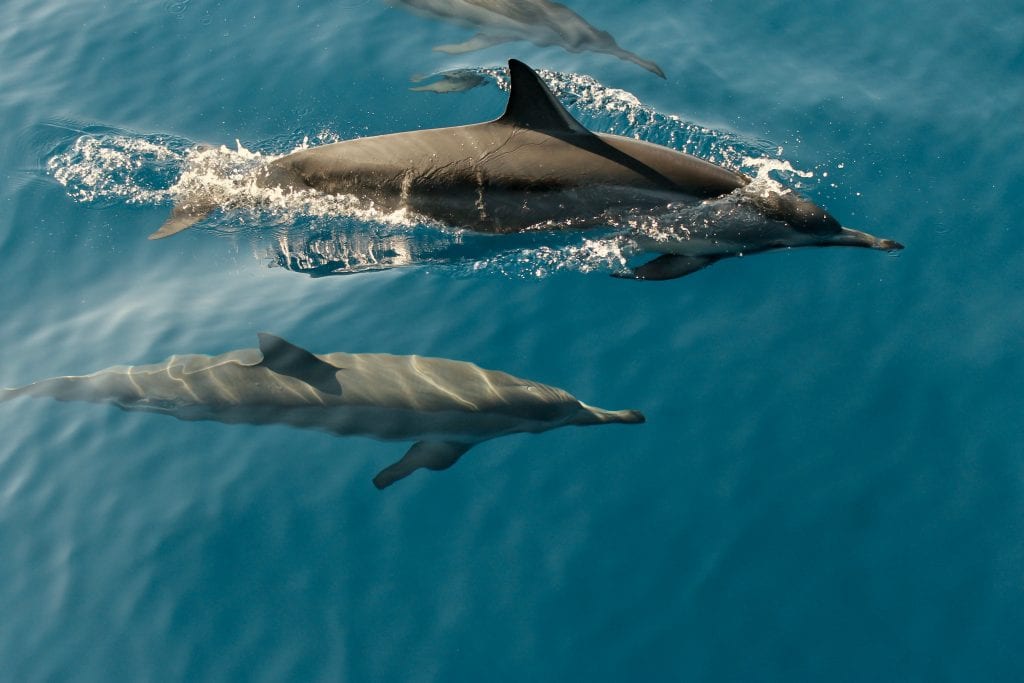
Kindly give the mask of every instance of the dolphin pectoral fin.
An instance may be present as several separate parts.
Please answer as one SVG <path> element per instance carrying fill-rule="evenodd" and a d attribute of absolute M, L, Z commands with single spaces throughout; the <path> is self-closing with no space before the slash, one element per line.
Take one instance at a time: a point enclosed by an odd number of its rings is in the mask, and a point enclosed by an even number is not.
<path fill-rule="evenodd" d="M 435 46 L 432 50 L 449 54 L 460 54 L 487 48 L 496 45 L 512 41 L 514 38 L 481 33 L 474 36 L 465 42 L 456 44 L 446 44 Z"/>
<path fill-rule="evenodd" d="M 383 489 L 421 468 L 425 468 L 437 471 L 449 468 L 466 452 L 471 448 L 473 444 L 454 442 L 430 441 L 419 441 L 414 444 L 401 459 L 381 471 L 374 477 L 373 482 L 378 489 Z"/>
<path fill-rule="evenodd" d="M 298 379 L 324 393 L 341 396 L 342 388 L 337 376 L 339 369 L 308 351 L 272 334 L 258 333 L 259 349 L 263 357 L 256 367 L 264 367 L 278 374 Z"/>
<path fill-rule="evenodd" d="M 715 262 L 719 258 L 712 257 L 690 256 L 671 254 L 664 254 L 626 273 L 614 273 L 614 277 L 643 280 L 666 280 L 678 278 L 700 270 Z"/>
<path fill-rule="evenodd" d="M 150 240 L 162 239 L 187 229 L 207 216 L 216 207 L 210 204 L 200 203 L 183 203 L 174 205 L 170 216 L 160 228 L 149 236 Z"/>

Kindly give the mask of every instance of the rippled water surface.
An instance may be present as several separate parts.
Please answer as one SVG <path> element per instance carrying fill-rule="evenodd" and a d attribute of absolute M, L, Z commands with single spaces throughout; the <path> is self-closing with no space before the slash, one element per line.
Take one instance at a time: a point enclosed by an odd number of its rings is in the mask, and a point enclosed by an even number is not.
<path fill-rule="evenodd" d="M 257 332 L 270 331 L 312 350 L 416 354 L 463 360 L 563 388 L 590 404 L 643 410 L 648 423 L 504 437 L 478 445 L 449 471 L 418 473 L 382 492 L 369 482 L 407 446 L 282 427 L 189 422 L 84 403 L 20 400 L 0 403 L 0 678 L 12 680 L 394 680 L 1020 680 L 1024 647 L 1024 247 L 1020 238 L 1024 11 L 1015 3 L 903 5 L 877 2 L 568 2 L 585 19 L 666 72 L 666 80 L 611 55 L 515 42 L 455 56 L 430 49 L 470 39 L 474 31 L 378 2 L 7 2 L 0 5 L 0 259 L 3 267 L 0 385 L 254 346 Z M 503 111 L 509 56 L 536 66 L 584 126 L 670 146 L 799 190 L 845 223 L 906 244 L 898 255 L 855 249 L 798 249 L 727 260 L 678 281 L 634 282 L 609 277 L 636 257 L 620 229 L 642 230 L 667 217 L 627 216 L 610 229 L 481 236 L 334 198 L 274 195 L 251 184 L 253 171 L 294 149 L 367 135 L 485 121 Z M 216 193 L 223 208 L 179 236 L 149 242 L 177 195 L 193 187 Z M 414 90 L 453 70 L 473 89 L 443 93 Z"/>

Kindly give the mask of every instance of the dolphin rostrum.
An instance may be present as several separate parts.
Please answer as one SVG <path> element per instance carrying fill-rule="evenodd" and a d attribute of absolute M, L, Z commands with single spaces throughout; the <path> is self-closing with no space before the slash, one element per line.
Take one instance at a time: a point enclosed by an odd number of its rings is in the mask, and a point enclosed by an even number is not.
<path fill-rule="evenodd" d="M 281 424 L 321 430 L 338 435 L 360 435 L 378 439 L 415 442 L 402 459 L 379 472 L 372 482 L 381 489 L 421 468 L 440 470 L 450 467 L 475 444 L 499 436 L 522 432 L 537 433 L 568 425 L 582 426 L 615 423 L 643 423 L 646 418 L 637 410 L 610 411 L 586 405 L 563 390 L 464 362 L 415 356 L 336 353 L 316 355 L 275 336 L 259 334 L 259 349 L 242 349 L 218 355 L 176 355 L 159 364 L 113 367 L 88 375 L 51 378 L 0 393 L 0 402 L 25 395 L 114 404 L 124 409 L 166 413 L 183 420 L 213 420 L 226 423 Z"/>
<path fill-rule="evenodd" d="M 477 34 L 463 43 L 436 46 L 435 50 L 451 54 L 461 54 L 523 39 L 541 47 L 558 46 L 570 52 L 588 51 L 608 54 L 637 65 L 663 78 L 665 74 L 658 65 L 620 47 L 610 33 L 596 28 L 564 4 L 547 0 L 386 0 L 391 4 L 404 6 L 419 14 L 447 21 L 478 30 Z"/>
<path fill-rule="evenodd" d="M 666 147 L 626 137 L 590 132 L 572 117 L 533 70 L 519 61 L 509 60 L 510 92 L 505 114 L 491 122 L 354 139 L 302 150 L 271 161 L 255 181 L 260 186 L 290 191 L 354 196 L 388 210 L 404 209 L 448 225 L 481 232 L 502 233 L 548 226 L 589 226 L 609 223 L 640 212 L 659 218 L 657 231 L 637 231 L 636 242 L 642 249 L 663 254 L 624 276 L 657 281 L 684 276 L 725 257 L 796 246 L 855 246 L 886 250 L 902 249 L 899 243 L 845 228 L 825 210 L 782 186 L 766 187 L 743 174 Z M 216 207 L 208 197 L 184 197 L 176 204 L 168 221 L 149 238 L 160 239 L 190 227 Z"/>

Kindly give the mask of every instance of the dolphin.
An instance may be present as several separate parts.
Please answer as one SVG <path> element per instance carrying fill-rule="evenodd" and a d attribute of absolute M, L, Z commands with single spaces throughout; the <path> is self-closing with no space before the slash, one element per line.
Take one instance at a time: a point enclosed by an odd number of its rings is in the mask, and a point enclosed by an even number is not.
<path fill-rule="evenodd" d="M 435 50 L 450 54 L 460 54 L 514 41 L 525 40 L 542 47 L 557 46 L 574 53 L 589 51 L 608 54 L 637 65 L 663 78 L 665 74 L 658 65 L 620 47 L 610 33 L 597 29 L 575 12 L 563 4 L 546 0 L 388 0 L 391 5 L 401 5 L 419 14 L 451 22 L 480 31 L 464 43 L 436 46 Z"/>
<path fill-rule="evenodd" d="M 617 423 L 644 423 L 644 415 L 636 410 L 611 411 L 587 405 L 563 390 L 464 362 L 438 358 L 381 354 L 314 354 L 271 334 L 260 333 L 258 349 L 241 349 L 218 355 L 176 355 L 159 364 L 112 367 L 89 375 L 58 377 L 0 392 L 0 401 L 26 396 L 116 404 L 123 409 L 165 413 L 183 420 L 213 420 L 226 423 L 279 424 L 322 430 L 340 436 L 359 435 L 378 439 L 415 442 L 402 459 L 379 472 L 372 482 L 381 490 L 420 468 L 440 470 L 450 467 L 475 444 L 504 435 L 523 432 L 538 433 L 568 425 L 584 426 Z"/>
<path fill-rule="evenodd" d="M 796 246 L 854 246 L 885 250 L 902 249 L 901 244 L 844 227 L 824 209 L 781 186 L 765 188 L 747 175 L 666 147 L 626 137 L 591 132 L 574 119 L 532 69 L 518 60 L 509 60 L 510 94 L 504 114 L 486 123 L 365 137 L 302 150 L 273 160 L 258 174 L 256 185 L 285 191 L 351 195 L 388 210 L 405 209 L 450 226 L 488 233 L 505 233 L 546 226 L 567 227 L 601 225 L 638 213 L 680 220 L 676 230 L 638 231 L 636 242 L 641 249 L 662 254 L 654 260 L 619 276 L 661 281 L 689 274 L 725 257 Z M 185 197 L 174 206 L 170 218 L 149 239 L 163 238 L 188 228 L 217 207 L 208 197 Z"/>
<path fill-rule="evenodd" d="M 414 75 L 409 79 L 415 83 L 420 83 L 436 75 L 438 80 L 408 88 L 412 91 L 423 92 L 432 92 L 441 94 L 467 91 L 480 86 L 488 82 L 484 76 L 470 69 L 456 69 L 433 75 Z"/>

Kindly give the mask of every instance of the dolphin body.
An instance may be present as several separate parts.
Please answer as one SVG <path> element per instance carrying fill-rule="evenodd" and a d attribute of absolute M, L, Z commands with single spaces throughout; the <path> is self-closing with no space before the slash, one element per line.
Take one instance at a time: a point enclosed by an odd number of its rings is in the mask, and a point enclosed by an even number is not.
<path fill-rule="evenodd" d="M 492 233 L 514 232 L 549 224 L 586 227 L 609 222 L 609 217 L 647 211 L 656 214 L 674 206 L 696 207 L 696 213 L 684 217 L 679 229 L 635 236 L 640 247 L 662 255 L 620 277 L 661 281 L 686 275 L 726 257 L 797 246 L 854 246 L 885 250 L 902 249 L 899 243 L 845 228 L 824 209 L 786 189 L 753 191 L 751 177 L 676 150 L 631 138 L 588 131 L 570 115 L 535 72 L 520 61 L 509 60 L 510 92 L 505 114 L 491 122 L 362 138 L 301 150 L 272 161 L 256 180 L 258 186 L 341 195 L 352 195 L 388 210 L 405 209 L 451 226 Z M 186 197 L 173 208 L 170 218 L 150 239 L 162 238 L 188 228 L 217 207 L 204 197 Z"/>
<path fill-rule="evenodd" d="M 658 65 L 620 47 L 612 35 L 591 25 L 581 16 L 563 4 L 546 0 L 387 0 L 390 4 L 403 6 L 419 14 L 447 21 L 478 30 L 476 35 L 463 43 L 436 46 L 435 50 L 451 54 L 460 54 L 524 39 L 540 47 L 557 46 L 574 53 L 589 51 L 608 54 L 637 65 L 663 78 L 665 74 Z"/>
<path fill-rule="evenodd" d="M 563 390 L 496 371 L 485 370 L 467 362 L 412 356 L 337 353 L 315 355 L 271 334 L 259 334 L 259 349 L 238 350 L 215 356 L 175 355 L 160 364 L 112 367 L 86 376 L 56 377 L 0 393 L 0 401 L 29 396 L 116 404 L 123 409 L 165 413 L 183 420 L 213 420 L 226 423 L 279 424 L 322 430 L 338 435 L 360 435 L 383 440 L 416 441 L 402 459 L 378 473 L 372 482 L 381 490 L 420 468 L 440 470 L 450 467 L 477 442 L 519 432 L 537 433 L 568 425 L 582 426 L 615 423 L 643 423 L 646 418 L 636 410 L 609 411 L 586 405 Z"/>

